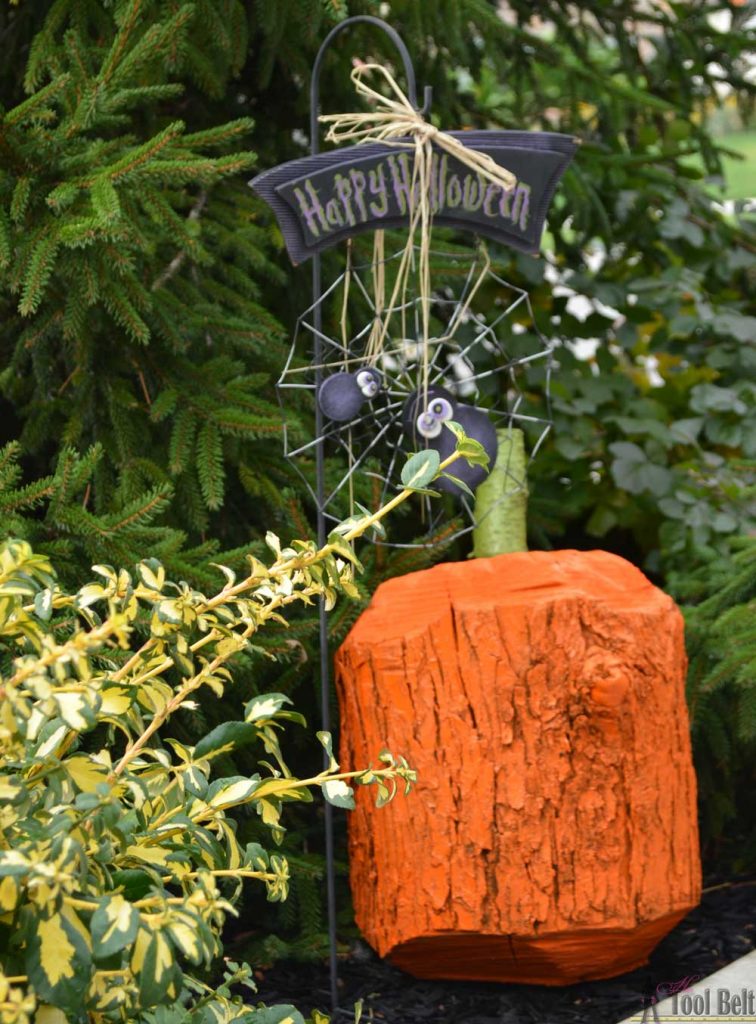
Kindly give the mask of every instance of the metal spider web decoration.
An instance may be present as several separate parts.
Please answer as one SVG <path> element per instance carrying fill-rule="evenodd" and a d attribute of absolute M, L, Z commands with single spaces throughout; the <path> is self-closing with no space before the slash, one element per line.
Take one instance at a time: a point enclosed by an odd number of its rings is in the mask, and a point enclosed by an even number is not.
<path fill-rule="evenodd" d="M 430 303 L 431 322 L 438 332 L 428 339 L 426 360 L 422 338 L 420 298 L 406 293 L 396 304 L 377 308 L 373 283 L 381 262 L 388 273 L 401 258 L 403 249 L 379 261 L 349 266 L 298 319 L 288 356 L 276 388 L 283 415 L 284 456 L 295 466 L 316 505 L 319 499 L 306 470 L 319 444 L 323 445 L 327 465 L 343 467 L 325 489 L 321 506 L 325 518 L 334 525 L 343 519 L 345 503 L 353 513 L 355 475 L 359 473 L 378 482 L 381 505 L 401 489 L 400 470 L 407 456 L 427 444 L 408 424 L 407 410 L 424 406 L 426 396 L 450 396 L 455 408 L 453 418 L 485 416 L 496 429 L 523 427 L 529 442 L 528 465 L 534 459 L 551 428 L 550 389 L 554 345 L 538 330 L 528 292 L 503 279 L 493 268 L 483 245 L 470 253 L 431 251 L 435 263 L 442 262 L 441 279 L 462 278 L 459 290 L 448 284 L 433 288 Z M 358 411 L 336 420 L 325 414 L 323 432 L 302 444 L 298 443 L 289 406 L 295 392 L 300 409 L 304 393 L 313 407 L 318 400 L 318 374 L 324 386 L 336 374 L 381 381 L 377 394 L 362 394 Z M 419 495 L 420 539 L 415 543 L 400 543 L 386 539 L 375 541 L 391 547 L 426 547 L 435 544 L 434 538 L 450 517 L 445 502 Z M 447 486 L 454 493 L 461 525 L 455 532 L 443 534 L 445 544 L 471 531 L 477 524 L 472 499 L 458 488 Z M 542 393 L 537 414 L 528 408 L 523 388 L 524 368 L 537 362 L 543 366 Z M 349 331 L 347 312 L 356 298 L 368 312 L 357 331 Z M 513 473 L 507 456 L 504 467 L 512 486 L 506 497 L 526 487 L 526 480 Z M 327 323 L 334 308 L 341 313 L 336 333 L 315 327 L 315 318 Z M 377 356 L 371 344 L 376 325 L 388 322 L 382 347 Z M 493 287 L 497 288 L 493 308 L 482 309 L 481 295 Z M 306 361 L 317 340 L 321 343 L 322 364 Z M 519 335 L 529 350 L 513 355 L 508 347 Z M 495 512 L 496 503 L 484 514 Z M 508 329 L 509 341 L 501 339 Z M 312 315 L 320 308 L 321 318 Z"/>

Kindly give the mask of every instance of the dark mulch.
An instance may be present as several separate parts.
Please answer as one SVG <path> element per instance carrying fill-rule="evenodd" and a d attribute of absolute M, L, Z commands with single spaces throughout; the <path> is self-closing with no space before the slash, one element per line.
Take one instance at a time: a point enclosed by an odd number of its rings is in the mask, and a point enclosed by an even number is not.
<path fill-rule="evenodd" d="M 657 947 L 646 966 L 617 978 L 559 988 L 505 984 L 419 981 L 379 960 L 367 947 L 358 942 L 349 957 L 340 961 L 340 1007 L 334 1018 L 334 1024 L 345 1024 L 353 1019 L 353 1005 L 360 997 L 364 1002 L 363 1021 L 384 1024 L 612 1024 L 640 1010 L 659 984 L 677 981 L 692 975 L 707 976 L 756 947 L 756 880 L 741 879 L 716 885 L 713 879 L 699 907 L 690 913 Z M 268 1003 L 292 1003 L 306 1015 L 314 1008 L 329 1010 L 329 977 L 327 964 L 280 963 L 261 973 L 258 997 Z"/>

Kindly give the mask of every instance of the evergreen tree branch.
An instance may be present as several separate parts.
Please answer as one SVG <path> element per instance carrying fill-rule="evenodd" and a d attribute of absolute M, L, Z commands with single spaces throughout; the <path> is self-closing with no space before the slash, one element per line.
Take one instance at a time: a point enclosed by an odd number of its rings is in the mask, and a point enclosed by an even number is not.
<path fill-rule="evenodd" d="M 175 255 L 168 265 L 158 276 L 154 281 L 151 287 L 153 292 L 164 286 L 181 268 L 187 257 L 187 251 L 183 249 Z M 202 189 L 186 220 L 191 222 L 199 219 L 207 202 L 207 191 Z"/>

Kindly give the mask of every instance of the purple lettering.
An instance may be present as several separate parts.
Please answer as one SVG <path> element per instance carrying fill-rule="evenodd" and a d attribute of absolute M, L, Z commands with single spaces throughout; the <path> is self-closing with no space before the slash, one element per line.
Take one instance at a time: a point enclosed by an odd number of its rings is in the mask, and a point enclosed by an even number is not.
<path fill-rule="evenodd" d="M 446 197 L 446 180 L 448 168 L 448 157 L 446 154 L 441 158 L 440 167 L 438 189 L 438 208 L 441 209 L 445 203 Z"/>
<path fill-rule="evenodd" d="M 328 225 L 323 207 L 318 197 L 317 191 L 309 179 L 304 182 L 304 190 L 295 187 L 294 192 L 300 207 L 300 212 L 304 217 L 309 231 L 316 239 L 319 235 L 316 218 L 324 232 L 328 230 Z"/>
<path fill-rule="evenodd" d="M 501 217 L 511 218 L 510 207 L 509 205 L 511 196 L 512 196 L 514 189 L 509 189 L 507 190 L 502 190 L 499 206 L 499 213 Z"/>
<path fill-rule="evenodd" d="M 496 200 L 501 189 L 501 186 L 492 182 L 488 184 L 483 205 L 483 211 L 486 216 L 491 217 L 496 217 L 499 211 L 491 207 Z"/>
<path fill-rule="evenodd" d="M 529 210 L 529 203 L 531 188 L 526 184 L 522 183 L 518 183 L 516 187 L 512 216 L 513 222 L 518 223 L 520 230 L 526 230 L 528 222 Z"/>
<path fill-rule="evenodd" d="M 364 195 L 366 187 L 366 181 L 365 174 L 361 171 L 354 169 L 350 169 L 350 177 L 353 190 L 353 197 L 360 217 L 363 222 L 368 219 L 368 211 L 364 199 Z"/>
<path fill-rule="evenodd" d="M 408 154 L 400 154 L 396 156 L 391 155 L 387 158 L 391 172 L 395 199 L 402 215 L 412 211 L 413 207 L 409 160 Z"/>
<path fill-rule="evenodd" d="M 438 182 L 440 171 L 440 163 L 438 154 L 434 150 L 431 161 L 429 192 L 430 203 L 431 209 L 434 214 L 438 212 L 439 206 L 439 201 Z"/>
<path fill-rule="evenodd" d="M 463 200 L 463 208 L 469 212 L 475 212 L 482 206 L 484 195 L 484 182 L 482 178 L 478 176 L 466 175 L 464 183 Z"/>
<path fill-rule="evenodd" d="M 332 227 L 344 227 L 344 221 L 338 200 L 334 198 L 328 201 L 325 208 L 326 217 L 328 224 Z"/>
<path fill-rule="evenodd" d="M 368 170 L 368 182 L 371 195 L 378 196 L 380 201 L 370 201 L 369 206 L 371 215 L 380 218 L 384 217 L 388 211 L 388 193 L 385 180 L 383 163 L 373 170 Z"/>
<path fill-rule="evenodd" d="M 353 189 L 348 179 L 340 174 L 336 174 L 334 178 L 334 184 L 337 196 L 342 204 L 348 225 L 353 226 L 357 223 L 352 209 L 351 200 Z"/>
<path fill-rule="evenodd" d="M 446 198 L 447 206 L 451 208 L 455 208 L 459 206 L 462 200 L 462 187 L 457 174 L 453 174 L 449 179 L 446 192 Z"/>

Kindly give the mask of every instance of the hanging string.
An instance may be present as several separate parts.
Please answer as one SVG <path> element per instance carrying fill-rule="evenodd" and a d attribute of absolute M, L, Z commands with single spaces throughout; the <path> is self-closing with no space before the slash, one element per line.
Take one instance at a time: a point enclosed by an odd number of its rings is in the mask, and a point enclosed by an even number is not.
<path fill-rule="evenodd" d="M 347 318 L 352 269 L 352 239 L 347 239 L 347 246 L 346 263 L 343 278 L 343 289 L 342 308 L 340 321 L 341 337 L 345 370 L 348 359 L 349 345 Z"/>
<path fill-rule="evenodd" d="M 374 311 L 374 317 L 370 335 L 365 353 L 367 366 L 375 366 L 381 353 L 382 348 L 381 339 L 383 335 L 383 316 L 385 305 L 385 232 L 379 229 L 375 231 L 373 240 L 372 275 Z"/>
<path fill-rule="evenodd" d="M 340 322 L 343 357 L 343 371 L 347 370 L 349 361 L 348 310 L 352 270 L 352 238 L 347 241 L 346 265 L 343 280 L 343 295 L 341 317 Z M 348 490 L 349 515 L 353 517 L 355 508 L 354 501 L 354 484 L 353 480 L 354 458 L 352 429 L 350 425 L 347 432 L 346 449 L 347 447 L 349 477 Z"/>

